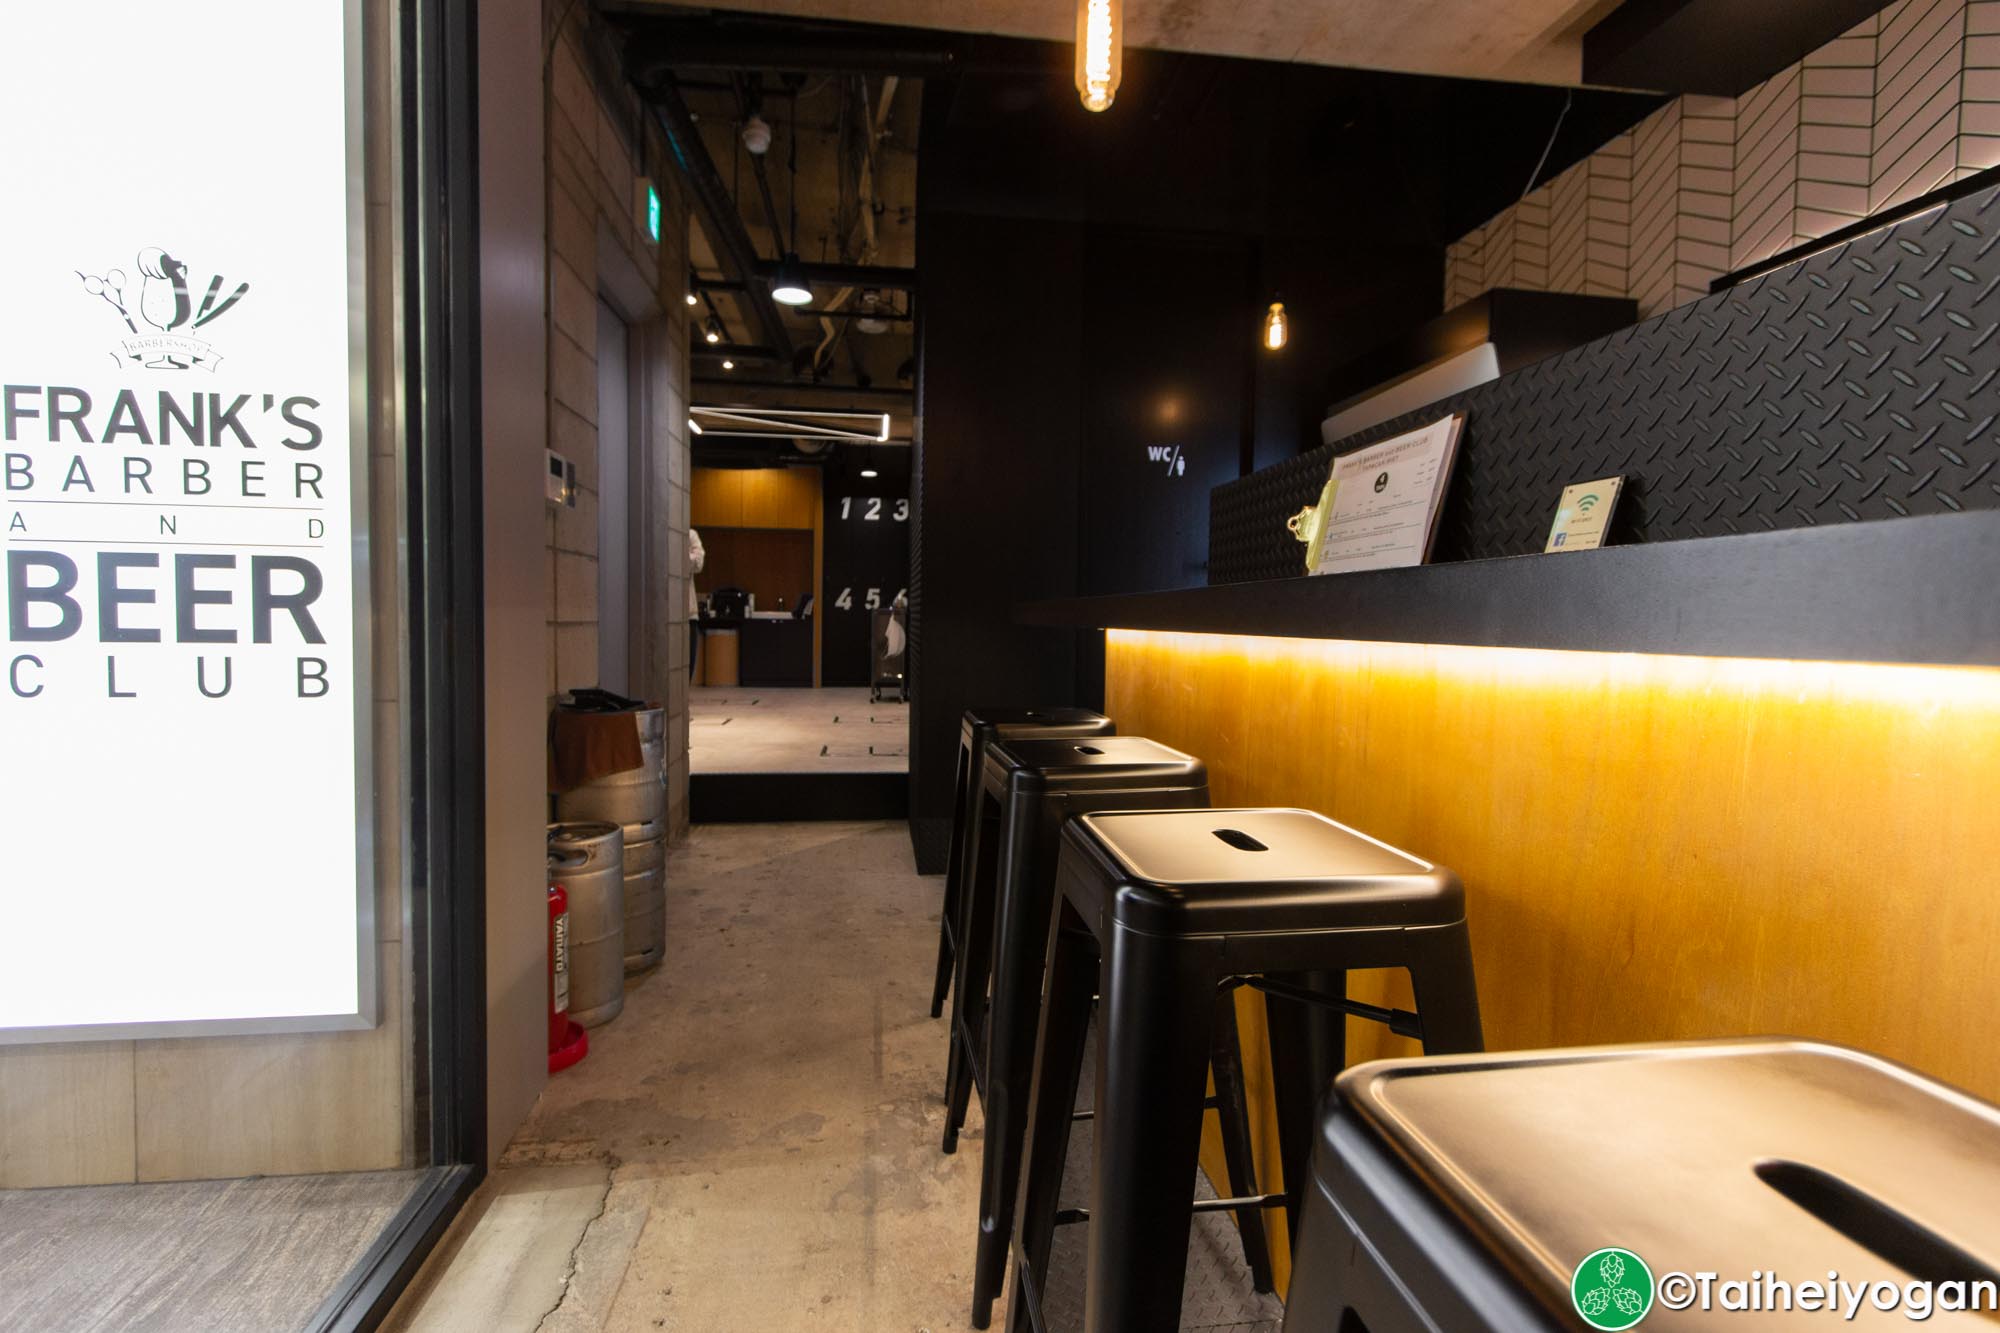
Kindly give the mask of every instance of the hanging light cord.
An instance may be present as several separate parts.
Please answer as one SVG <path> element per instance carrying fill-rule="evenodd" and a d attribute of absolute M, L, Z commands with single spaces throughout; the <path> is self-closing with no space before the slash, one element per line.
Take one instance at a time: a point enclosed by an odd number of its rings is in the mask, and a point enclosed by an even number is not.
<path fill-rule="evenodd" d="M 1524 188 L 1521 198 L 1525 199 L 1532 191 L 1551 153 L 1563 123 L 1572 105 L 1574 96 L 1574 87 L 1566 91 L 1565 100 L 1553 126 L 1548 140 Z"/>
<path fill-rule="evenodd" d="M 788 195 L 790 242 L 785 249 L 797 253 L 797 203 L 796 199 L 797 175 L 796 147 L 798 135 L 798 120 L 797 101 L 796 97 L 792 100 L 790 132 L 788 136 L 788 161 L 790 180 Z"/>

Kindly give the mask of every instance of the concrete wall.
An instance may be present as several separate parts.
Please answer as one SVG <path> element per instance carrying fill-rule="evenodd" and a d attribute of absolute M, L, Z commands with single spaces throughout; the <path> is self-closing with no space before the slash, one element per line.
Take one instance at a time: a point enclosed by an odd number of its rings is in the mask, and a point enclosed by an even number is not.
<path fill-rule="evenodd" d="M 546 1082 L 545 750 L 547 629 L 543 562 L 536 543 L 521 538 L 542 528 L 547 350 L 540 0 L 485 0 L 479 11 L 480 238 L 485 570 L 488 1065 L 490 1154 L 498 1156 Z"/>
<path fill-rule="evenodd" d="M 600 683 L 600 624 L 607 615 L 627 615 L 632 657 L 631 692 L 668 708 L 669 838 L 683 837 L 687 824 L 687 715 L 686 536 L 689 510 L 687 241 L 689 208 L 660 136 L 578 6 L 554 3 L 545 7 L 550 27 L 547 205 L 549 222 L 548 429 L 550 446 L 576 464 L 577 504 L 546 507 L 546 687 L 548 695 Z M 602 299 L 630 325 L 631 437 L 634 466 L 629 477 L 602 477 L 598 464 L 597 302 Z M 632 521 L 633 596 L 626 607 L 599 606 L 599 534 L 602 509 L 624 504 Z M 643 181 L 649 179 L 662 198 L 661 236 L 656 243 L 642 226 Z"/>
<path fill-rule="evenodd" d="M 1680 97 L 1449 247 L 1445 270 L 1445 305 L 1453 306 L 1498 286 L 1635 298 L 1646 318 L 1706 294 L 1710 281 L 2000 162 L 2000 0 L 1900 0 L 1739 98 Z"/>

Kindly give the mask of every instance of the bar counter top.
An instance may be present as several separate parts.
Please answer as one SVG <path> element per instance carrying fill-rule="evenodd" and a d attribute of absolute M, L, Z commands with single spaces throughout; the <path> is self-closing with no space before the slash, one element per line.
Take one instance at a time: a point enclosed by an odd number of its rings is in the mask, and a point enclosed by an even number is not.
<path fill-rule="evenodd" d="M 1336 575 L 1024 603 L 1016 609 L 1018 623 L 1041 626 L 1159 630 L 1239 635 L 1714 656 L 1950 665 L 2000 665 L 2000 512 L 1986 511 L 1787 530 Z"/>

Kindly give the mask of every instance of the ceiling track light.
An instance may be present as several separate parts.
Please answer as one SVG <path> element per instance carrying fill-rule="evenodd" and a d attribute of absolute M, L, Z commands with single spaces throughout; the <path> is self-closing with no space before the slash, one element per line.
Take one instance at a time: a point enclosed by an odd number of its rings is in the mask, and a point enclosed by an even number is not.
<path fill-rule="evenodd" d="M 711 316 L 705 323 L 703 336 L 706 343 L 713 345 L 719 344 L 722 340 L 722 333 L 718 318 Z"/>
<path fill-rule="evenodd" d="M 1075 51 L 1075 85 L 1085 108 L 1093 112 L 1102 112 L 1111 106 L 1120 83 L 1122 70 L 1123 22 L 1123 0 L 1078 0 Z"/>

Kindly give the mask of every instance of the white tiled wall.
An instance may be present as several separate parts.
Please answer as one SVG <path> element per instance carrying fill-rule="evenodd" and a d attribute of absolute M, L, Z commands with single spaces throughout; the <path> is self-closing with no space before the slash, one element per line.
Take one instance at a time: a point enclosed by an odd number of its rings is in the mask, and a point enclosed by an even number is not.
<path fill-rule="evenodd" d="M 1902 0 L 1737 98 L 1681 96 L 1448 248 L 1444 287 L 1447 308 L 1498 286 L 1631 297 L 1647 317 L 1703 295 L 1711 278 L 1769 257 L 2000 161 L 2000 0 Z"/>

